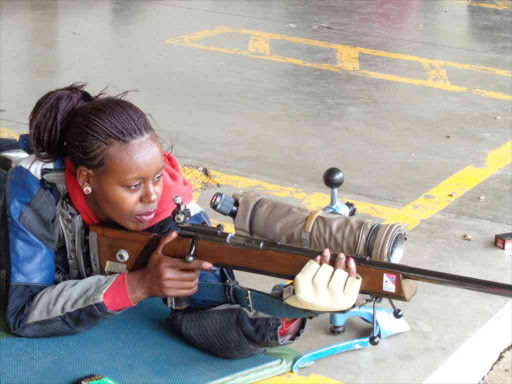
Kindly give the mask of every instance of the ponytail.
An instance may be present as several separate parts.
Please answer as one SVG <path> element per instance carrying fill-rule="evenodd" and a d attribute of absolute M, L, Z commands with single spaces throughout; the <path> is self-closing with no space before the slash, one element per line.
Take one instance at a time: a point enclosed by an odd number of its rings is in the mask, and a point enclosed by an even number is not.
<path fill-rule="evenodd" d="M 154 130 L 146 116 L 140 109 L 133 104 L 123 99 L 127 92 L 114 96 L 107 96 L 102 92 L 94 97 L 84 90 L 86 84 L 74 84 L 67 87 L 52 91 L 43 96 L 36 104 L 30 116 L 29 125 L 32 150 L 38 159 L 45 162 L 50 162 L 67 155 L 75 167 L 82 165 L 90 169 L 103 167 L 109 146 L 115 142 L 128 143 L 149 134 L 154 134 Z"/>
<path fill-rule="evenodd" d="M 64 88 L 57 89 L 46 94 L 38 100 L 30 115 L 29 122 L 30 139 L 33 152 L 39 160 L 46 162 L 50 162 L 65 154 L 64 143 L 65 131 L 66 125 L 74 111 L 82 105 L 93 100 L 93 98 L 88 92 L 84 90 L 85 84 L 80 84 L 76 83 Z"/>

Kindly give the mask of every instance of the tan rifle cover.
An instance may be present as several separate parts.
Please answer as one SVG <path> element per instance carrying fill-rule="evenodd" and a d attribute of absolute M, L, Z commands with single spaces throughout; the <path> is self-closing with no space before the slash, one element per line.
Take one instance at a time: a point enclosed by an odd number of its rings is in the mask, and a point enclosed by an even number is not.
<path fill-rule="evenodd" d="M 367 255 L 366 242 L 371 230 L 375 223 L 358 217 L 347 217 L 321 211 L 310 211 L 305 208 L 299 207 L 265 198 L 257 192 L 234 193 L 233 197 L 238 201 L 238 209 L 234 223 L 237 234 L 281 242 L 283 244 L 304 247 L 304 232 L 308 231 L 308 248 L 321 250 L 328 247 L 333 253 L 343 252 L 348 255 L 370 256 L 374 260 L 389 262 L 389 253 L 391 244 L 396 235 L 401 233 L 406 238 L 406 228 L 401 224 L 383 224 L 378 229 L 371 254 Z M 406 301 L 410 300 L 416 293 L 417 287 L 416 281 L 405 279 L 401 282 Z M 390 260 L 396 263 L 400 260 Z"/>
<path fill-rule="evenodd" d="M 232 195 L 238 202 L 238 210 L 234 223 L 237 234 L 278 241 L 284 244 L 305 247 L 304 240 L 304 232 L 308 232 L 308 248 L 321 250 L 328 247 L 334 253 L 342 252 L 348 255 L 370 256 L 373 260 L 389 261 L 389 251 L 392 241 L 398 233 L 406 234 L 403 224 L 383 224 L 378 229 L 371 254 L 367 254 L 366 244 L 370 231 L 376 223 L 357 217 L 348 217 L 321 211 L 312 212 L 307 209 L 265 198 L 257 192 L 247 192 Z"/>

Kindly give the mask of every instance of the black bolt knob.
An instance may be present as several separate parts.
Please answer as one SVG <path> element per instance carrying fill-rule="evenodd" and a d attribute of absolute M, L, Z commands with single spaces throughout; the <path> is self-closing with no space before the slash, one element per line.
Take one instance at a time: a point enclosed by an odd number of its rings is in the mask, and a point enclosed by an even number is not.
<path fill-rule="evenodd" d="M 343 184 L 344 180 L 344 175 L 343 173 L 340 169 L 333 167 L 326 170 L 323 175 L 323 180 L 325 185 L 331 189 L 338 189 Z"/>

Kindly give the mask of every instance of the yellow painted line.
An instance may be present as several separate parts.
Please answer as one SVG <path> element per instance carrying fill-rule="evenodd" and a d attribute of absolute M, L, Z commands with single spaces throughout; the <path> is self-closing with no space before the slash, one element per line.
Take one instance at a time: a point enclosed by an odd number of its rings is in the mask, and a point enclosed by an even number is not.
<path fill-rule="evenodd" d="M 275 184 L 262 181 L 241 176 L 227 174 L 217 171 L 211 170 L 210 173 L 214 179 L 216 181 L 221 185 L 229 185 L 241 190 L 249 190 L 247 189 L 262 191 L 277 197 L 290 197 L 301 200 L 307 197 L 307 193 L 303 190 L 291 187 L 285 187 Z"/>
<path fill-rule="evenodd" d="M 209 172 L 212 179 L 221 186 L 228 186 L 233 187 L 238 190 L 245 190 L 258 191 L 265 195 L 290 198 L 297 200 L 298 204 L 311 210 L 321 209 L 330 203 L 330 194 L 320 193 L 308 193 L 301 189 L 290 187 L 285 187 L 275 184 L 255 179 L 223 173 L 218 171 L 210 170 Z M 385 220 L 391 217 L 396 217 L 400 216 L 401 209 L 397 208 L 389 207 L 351 199 L 350 201 L 356 205 L 358 212 Z M 203 189 L 206 181 L 197 175 L 192 182 L 195 193 Z M 212 220 L 212 225 L 223 224 L 227 232 L 235 232 L 232 223 Z M 183 167 L 185 178 L 190 172 L 187 167 Z"/>
<path fill-rule="evenodd" d="M 373 204 L 361 201 L 351 200 L 356 206 L 359 212 L 381 219 L 386 223 L 399 222 L 405 224 L 410 230 L 416 227 L 421 221 L 429 218 L 438 212 L 444 209 L 467 192 L 494 174 L 500 169 L 512 163 L 512 140 L 499 148 L 490 152 L 487 157 L 483 166 L 469 166 L 451 176 L 412 202 L 401 208 L 396 208 Z M 195 190 L 203 189 L 205 183 L 215 183 L 226 186 L 230 186 L 240 190 L 249 190 L 258 191 L 266 195 L 296 199 L 298 204 L 311 210 L 322 208 L 329 204 L 331 195 L 322 193 L 308 193 L 301 189 L 293 188 L 235 175 L 231 175 L 216 171 L 210 170 L 208 179 L 195 178 L 193 184 Z M 233 223 L 213 221 L 215 225 L 222 223 L 228 232 L 234 232 Z M 186 166 L 183 172 L 187 175 Z"/>
<path fill-rule="evenodd" d="M 183 167 L 183 175 L 192 183 L 194 192 L 194 198 L 196 202 L 200 192 L 206 188 L 221 186 L 230 186 L 240 190 L 247 190 L 258 191 L 270 196 L 279 197 L 291 198 L 299 201 L 299 204 L 311 210 L 315 210 L 324 207 L 330 203 L 330 194 L 320 193 L 313 193 L 309 194 L 305 191 L 301 189 L 292 187 L 286 187 L 276 184 L 241 176 L 228 174 L 213 170 L 208 171 L 209 175 L 206 176 L 195 168 L 185 167 Z M 397 208 L 387 207 L 362 201 L 350 200 L 356 205 L 358 212 L 385 219 L 396 215 L 401 211 Z M 235 232 L 231 223 L 221 222 L 212 220 L 213 225 L 223 224 L 228 232 Z"/>
<path fill-rule="evenodd" d="M 19 136 L 19 134 L 14 131 L 7 128 L 4 128 L 0 127 L 0 138 L 10 138 L 17 139 Z"/>
<path fill-rule="evenodd" d="M 373 204 L 363 201 L 351 200 L 356 206 L 359 212 L 373 217 L 382 219 L 385 223 L 399 222 L 405 224 L 410 230 L 417 226 L 421 221 L 427 219 L 448 206 L 454 201 L 495 173 L 500 169 L 512 163 L 512 140 L 495 150 L 490 151 L 482 167 L 472 165 L 467 167 L 448 178 L 412 202 L 401 208 L 396 208 Z M 298 204 L 312 210 L 322 208 L 330 203 L 330 194 L 318 193 L 308 193 L 301 189 L 290 187 L 285 187 L 275 184 L 236 175 L 231 175 L 217 171 L 185 166 L 182 173 L 193 184 L 194 200 L 198 200 L 201 190 L 208 188 L 217 188 L 223 185 L 230 186 L 240 190 L 254 190 L 270 196 L 291 198 L 297 200 Z M 7 128 L 0 128 L 0 137 L 9 138 L 18 138 L 19 134 Z M 212 220 L 213 225 L 221 224 L 225 225 L 225 231 L 234 233 L 233 223 Z"/>
<path fill-rule="evenodd" d="M 257 382 L 257 384 L 313 384 L 342 384 L 341 382 L 324 376 L 313 374 L 306 376 L 301 376 L 297 374 L 291 372 L 276 376 Z"/>
<path fill-rule="evenodd" d="M 256 54 L 270 55 L 270 40 L 266 38 L 262 38 L 257 36 L 252 36 L 249 41 L 249 45 L 248 49 L 250 53 Z"/>
<path fill-rule="evenodd" d="M 193 186 L 193 197 L 194 201 L 198 200 L 201 190 L 210 187 L 219 187 L 220 185 L 216 181 L 212 179 L 208 172 L 205 168 L 183 167 L 182 172 L 184 176 Z"/>
<path fill-rule="evenodd" d="M 243 29 L 239 29 L 228 27 L 219 27 L 212 30 L 208 30 L 166 41 L 166 43 L 191 47 L 225 53 L 239 55 L 276 62 L 292 64 L 335 72 L 347 71 L 355 75 L 371 78 L 445 90 L 453 92 L 466 92 L 482 96 L 506 100 L 512 100 L 512 95 L 483 89 L 474 89 L 450 83 L 447 69 L 452 68 L 475 72 L 481 72 L 503 77 L 512 78 L 512 72 L 508 70 L 439 60 L 435 60 L 402 54 L 346 45 L 337 44 L 302 38 Z M 275 40 L 336 50 L 337 65 L 309 62 L 300 59 L 280 56 L 271 54 L 271 44 Z M 415 78 L 365 70 L 360 68 L 360 62 L 359 58 L 361 54 L 392 59 L 419 63 L 425 69 L 425 78 Z M 229 49 L 216 46 L 200 44 L 201 40 L 207 37 L 212 37 L 224 34 L 248 35 L 248 50 Z M 504 81 L 511 82 L 508 78 Z"/>
<path fill-rule="evenodd" d="M 396 215 L 392 215 L 386 219 L 386 223 L 397 222 L 405 222 L 411 230 L 422 221 L 427 219 L 448 206 L 454 201 L 498 171 L 498 170 L 512 163 L 512 140 L 497 149 L 489 153 L 484 165 L 480 167 L 471 165 L 453 175 L 414 201 L 402 208 Z"/>
<path fill-rule="evenodd" d="M 511 5 L 510 1 L 508 0 L 497 0 L 493 3 L 484 3 L 479 1 L 471 0 L 473 1 L 465 0 L 459 0 L 459 2 L 463 2 L 467 4 L 465 5 L 471 6 L 475 6 L 500 10 L 505 10 L 510 9 Z"/>
<path fill-rule="evenodd" d="M 284 187 L 279 185 L 258 180 L 235 175 L 231 175 L 216 171 L 210 171 L 212 178 L 221 185 L 228 185 L 236 188 L 240 190 L 256 190 L 272 196 L 281 197 L 289 197 L 300 201 L 301 205 L 312 210 L 318 209 L 324 207 L 330 203 L 330 194 L 318 193 L 309 194 L 301 189 L 290 187 Z M 359 212 L 367 214 L 372 216 L 385 218 L 396 213 L 399 209 L 372 204 L 361 201 L 351 200 L 356 206 Z"/>

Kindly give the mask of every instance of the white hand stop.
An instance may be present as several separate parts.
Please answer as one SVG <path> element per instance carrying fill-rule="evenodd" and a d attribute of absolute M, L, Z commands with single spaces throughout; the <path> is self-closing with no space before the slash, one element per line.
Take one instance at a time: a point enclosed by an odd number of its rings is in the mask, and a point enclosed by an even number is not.
<path fill-rule="evenodd" d="M 320 265 L 314 261 L 310 260 L 303 268 L 299 274 L 294 278 L 294 295 L 284 300 L 286 303 L 292 306 L 315 311 L 327 311 L 332 312 L 345 310 L 351 308 L 354 304 L 358 296 L 362 280 L 358 274 L 356 278 L 350 277 L 346 271 L 339 269 L 335 269 L 328 264 Z"/>

